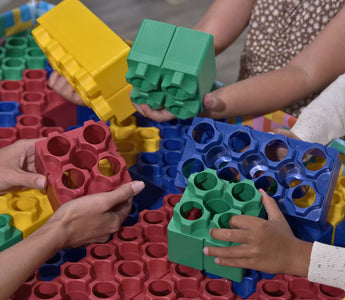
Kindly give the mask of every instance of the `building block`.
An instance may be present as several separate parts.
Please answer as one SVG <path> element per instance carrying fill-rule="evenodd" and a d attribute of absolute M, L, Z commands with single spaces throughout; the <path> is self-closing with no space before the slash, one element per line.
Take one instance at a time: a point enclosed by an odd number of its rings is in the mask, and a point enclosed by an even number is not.
<path fill-rule="evenodd" d="M 24 57 L 26 61 L 26 67 L 29 69 L 44 69 L 45 67 L 45 63 L 47 59 L 45 54 L 44 54 L 40 48 L 36 47 L 30 47 L 25 50 L 25 52 Z"/>
<path fill-rule="evenodd" d="M 0 127 L 0 148 L 4 147 L 11 144 L 17 140 L 17 131 L 15 128 L 11 127 Z"/>
<path fill-rule="evenodd" d="M 276 200 L 280 208 L 286 217 L 295 234 L 300 238 L 312 241 L 318 239 L 326 228 L 326 221 L 341 163 L 337 150 L 318 144 L 313 144 L 263 132 L 257 131 L 245 126 L 237 126 L 204 118 L 196 117 L 188 130 L 187 139 L 182 158 L 177 167 L 177 175 L 175 181 L 176 186 L 184 188 L 190 174 L 209 168 L 217 170 L 218 176 L 223 179 L 230 181 L 237 181 L 245 178 L 252 179 L 255 183 L 256 188 L 261 188 Z"/>
<path fill-rule="evenodd" d="M 24 70 L 26 67 L 26 63 L 24 58 L 20 57 L 7 57 L 1 62 L 2 76 L 3 78 L 9 80 L 21 80 L 22 78 L 22 74 Z"/>
<path fill-rule="evenodd" d="M 137 162 L 137 155 L 142 152 L 155 152 L 159 150 L 159 143 L 161 139 L 159 133 L 159 129 L 155 127 L 138 127 L 136 124 L 136 118 L 133 116 L 131 116 L 121 123 L 116 122 L 116 120 L 111 120 L 110 125 L 110 129 L 112 133 L 113 138 L 122 156 L 125 160 L 127 164 L 127 167 L 131 167 L 133 165 Z"/>
<path fill-rule="evenodd" d="M 13 101 L 8 101 L 4 102 L 0 102 L 0 127 L 14 127 L 16 124 L 16 119 L 17 117 L 20 113 L 19 109 L 19 105 L 17 102 Z"/>
<path fill-rule="evenodd" d="M 37 20 L 39 26 L 32 31 L 32 35 L 39 46 L 46 55 L 52 67 L 65 76 L 87 105 L 93 109 L 101 120 L 107 121 L 114 117 L 120 122 L 133 114 L 135 110 L 130 101 L 129 93 L 131 87 L 124 78 L 127 71 L 127 56 L 131 48 L 78 0 L 68 0 L 62 2 Z M 93 28 L 92 32 L 88 28 Z"/>
<path fill-rule="evenodd" d="M 138 104 L 146 103 L 153 109 L 158 109 L 163 107 L 181 119 L 186 119 L 194 116 L 202 111 L 202 101 L 205 94 L 211 90 L 216 76 L 215 59 L 213 40 L 212 35 L 186 28 L 172 25 L 152 20 L 144 19 L 140 27 L 130 52 L 127 59 L 129 68 L 126 77 L 127 81 L 133 85 L 133 90 L 131 94 L 132 101 Z"/>
<path fill-rule="evenodd" d="M 0 251 L 4 250 L 15 244 L 21 240 L 22 239 L 22 235 L 21 231 L 12 226 L 12 217 L 6 214 L 0 214 Z"/>
<path fill-rule="evenodd" d="M 3 101 L 15 101 L 19 102 L 21 94 L 24 90 L 24 86 L 22 81 L 18 80 L 14 81 L 10 80 L 3 80 L 1 81 L 0 82 L 0 99 Z"/>
<path fill-rule="evenodd" d="M 111 137 L 111 133 L 108 126 L 102 121 L 96 122 L 91 120 L 84 123 L 84 126 L 71 131 L 59 134 L 55 132 L 48 134 L 48 139 L 37 142 L 35 146 L 35 165 L 38 172 L 47 176 L 48 183 L 47 194 L 54 210 L 55 210 L 62 204 L 73 199 L 84 195 L 107 191 L 111 190 L 124 183 L 131 181 L 124 159 L 120 155 L 114 142 Z"/>
<path fill-rule="evenodd" d="M 27 48 L 27 40 L 25 37 L 19 36 L 11 36 L 13 37 L 8 37 L 5 41 L 5 42 L 4 46 L 6 50 L 6 56 L 9 57 L 23 57 Z"/>
<path fill-rule="evenodd" d="M 21 191 L 8 193 L 0 196 L 0 214 L 7 214 L 11 216 L 13 220 L 13 226 L 22 232 L 22 238 L 25 238 L 36 230 L 40 227 L 49 219 L 53 212 L 48 199 L 46 195 L 42 191 L 31 189 Z"/>
<path fill-rule="evenodd" d="M 192 174 L 189 178 L 187 187 L 180 201 L 175 206 L 173 216 L 168 226 L 168 235 L 169 257 L 171 261 L 201 270 L 239 282 L 243 279 L 244 270 L 240 268 L 233 268 L 221 266 L 214 263 L 214 258 L 204 255 L 202 249 L 206 246 L 213 246 L 217 247 L 234 245 L 232 243 L 220 241 L 209 237 L 209 232 L 210 228 L 229 228 L 228 222 L 232 216 L 243 214 L 264 217 L 265 213 L 261 200 L 261 195 L 256 189 L 253 182 L 246 179 L 238 183 L 230 183 L 218 178 L 215 170 L 207 169 L 202 172 Z M 178 245 L 186 245 L 182 248 Z"/>
<path fill-rule="evenodd" d="M 28 68 L 28 69 L 24 70 L 23 72 L 23 76 L 22 80 L 24 84 L 24 89 L 25 91 L 36 92 L 43 92 L 46 87 L 47 83 L 48 76 L 47 75 L 47 71 L 43 69 L 36 70 Z"/>

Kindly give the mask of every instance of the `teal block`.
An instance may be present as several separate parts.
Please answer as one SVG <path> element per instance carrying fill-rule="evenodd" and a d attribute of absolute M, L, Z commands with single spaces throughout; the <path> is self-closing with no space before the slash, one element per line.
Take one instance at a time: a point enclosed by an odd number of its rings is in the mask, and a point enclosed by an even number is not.
<path fill-rule="evenodd" d="M 6 214 L 0 214 L 0 251 L 2 251 L 6 249 L 15 244 L 21 240 L 22 240 L 22 235 L 21 231 L 17 229 L 12 226 L 12 217 Z"/>
<path fill-rule="evenodd" d="M 7 80 L 21 80 L 24 69 L 26 69 L 26 62 L 24 58 L 20 57 L 7 57 L 2 61 L 1 68 L 3 72 L 3 78 Z"/>
<path fill-rule="evenodd" d="M 13 36 L 6 38 L 6 40 L 4 46 L 6 49 L 6 53 L 7 57 L 22 57 L 25 55 L 25 51 L 27 47 L 27 38 L 23 36 Z"/>
<path fill-rule="evenodd" d="M 42 51 L 40 48 L 34 47 L 28 47 L 25 52 L 24 59 L 26 60 L 26 64 L 27 68 L 32 69 L 44 69 L 45 67 L 46 60 L 46 56 Z"/>
<path fill-rule="evenodd" d="M 345 141 L 341 139 L 335 139 L 333 140 L 332 140 L 330 144 L 328 146 L 336 149 L 340 152 L 339 153 L 344 155 L 345 153 Z"/>
<path fill-rule="evenodd" d="M 261 202 L 261 195 L 256 189 L 253 181 L 246 179 L 236 183 L 226 181 L 218 178 L 216 170 L 209 169 L 190 175 L 186 189 L 180 201 L 175 206 L 173 214 L 168 226 L 168 250 L 169 260 L 173 262 L 202 270 L 215 275 L 239 282 L 243 279 L 244 270 L 240 268 L 233 268 L 221 266 L 214 262 L 214 258 L 203 254 L 202 250 L 205 246 L 228 247 L 237 244 L 228 242 L 217 240 L 210 237 L 209 232 L 211 228 L 229 228 L 229 221 L 232 216 L 244 214 L 262 217 L 266 216 L 265 210 Z"/>
<path fill-rule="evenodd" d="M 139 105 L 145 103 L 149 103 L 150 107 L 153 109 L 157 109 L 161 108 L 164 102 L 165 96 L 164 92 L 159 91 L 143 92 L 138 89 L 139 88 L 134 87 L 131 93 L 131 98 L 133 102 Z"/>
<path fill-rule="evenodd" d="M 140 27 L 129 54 L 127 58 L 128 66 L 128 71 L 126 75 L 126 78 L 128 82 L 142 91 L 146 92 L 153 90 L 160 89 L 160 84 L 162 77 L 161 67 L 172 38 L 176 29 L 176 26 L 152 20 L 144 19 Z"/>

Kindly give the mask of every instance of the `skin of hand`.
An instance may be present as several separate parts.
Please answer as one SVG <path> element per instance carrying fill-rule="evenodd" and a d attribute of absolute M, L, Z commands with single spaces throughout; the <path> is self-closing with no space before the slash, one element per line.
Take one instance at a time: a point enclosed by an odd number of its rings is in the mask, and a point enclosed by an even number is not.
<path fill-rule="evenodd" d="M 204 254 L 215 257 L 215 262 L 220 265 L 232 267 L 237 267 L 256 270 L 273 274 L 278 273 L 282 273 L 306 277 L 308 273 L 312 244 L 298 239 L 293 234 L 289 226 L 274 199 L 270 197 L 261 189 L 262 201 L 264 205 L 268 216 L 267 220 L 257 217 L 246 215 L 233 216 L 229 221 L 230 229 L 220 229 L 212 228 L 210 232 L 211 237 L 219 240 L 232 242 L 241 244 L 228 247 L 205 247 L 203 250 Z"/>
<path fill-rule="evenodd" d="M 34 163 L 35 143 L 40 139 L 21 139 L 10 145 L 0 149 L 0 174 L 6 174 L 6 176 L 2 176 L 0 183 L 0 194 L 19 189 L 27 188 L 44 189 L 46 185 L 46 179 L 44 175 L 38 174 L 37 175 Z"/>
<path fill-rule="evenodd" d="M 68 202 L 62 205 L 45 224 L 32 234 L 23 240 L 9 248 L 0 252 L 0 264 L 1 268 L 0 277 L 0 300 L 7 300 L 27 278 L 40 266 L 57 252 L 64 248 L 77 247 L 85 245 L 94 242 L 104 242 L 108 240 L 111 234 L 119 230 L 122 223 L 128 215 L 130 211 L 133 197 L 141 191 L 144 187 L 144 183 L 140 181 L 135 181 L 125 184 L 110 192 L 88 195 Z"/>
<path fill-rule="evenodd" d="M 77 105 L 84 106 L 86 106 L 84 102 L 79 95 L 79 94 L 74 91 L 72 86 L 67 80 L 64 76 L 60 76 L 57 71 L 53 71 L 50 76 L 48 82 L 48 86 L 52 88 L 54 91 L 65 99 Z"/>
<path fill-rule="evenodd" d="M 286 137 L 295 139 L 300 140 L 300 138 L 294 134 L 294 133 L 289 130 L 281 128 L 274 128 L 273 127 L 272 132 L 276 134 L 280 134 L 286 136 Z"/>

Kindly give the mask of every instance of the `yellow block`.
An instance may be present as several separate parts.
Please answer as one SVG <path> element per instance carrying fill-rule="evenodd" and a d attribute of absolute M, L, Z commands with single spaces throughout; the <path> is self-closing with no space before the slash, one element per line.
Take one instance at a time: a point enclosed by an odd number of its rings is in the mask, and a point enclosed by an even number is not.
<path fill-rule="evenodd" d="M 121 91 L 129 89 L 125 76 L 127 72 L 127 57 L 130 50 L 129 46 L 86 7 L 79 0 L 65 0 L 42 16 L 37 19 L 39 26 L 32 31 L 32 35 L 42 50 L 46 55 L 53 68 L 66 77 L 69 82 L 82 98 L 86 105 L 96 108 L 96 113 L 102 120 L 107 121 L 115 116 L 120 122 L 135 112 L 129 96 L 123 97 L 113 105 L 114 100 Z"/>

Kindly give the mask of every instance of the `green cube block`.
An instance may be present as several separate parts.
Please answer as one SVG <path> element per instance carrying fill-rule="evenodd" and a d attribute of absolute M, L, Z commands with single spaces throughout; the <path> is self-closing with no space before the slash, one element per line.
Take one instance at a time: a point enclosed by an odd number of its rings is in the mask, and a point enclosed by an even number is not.
<path fill-rule="evenodd" d="M 6 214 L 0 214 L 0 251 L 4 250 L 15 244 L 21 240 L 22 239 L 22 235 L 21 231 L 12 226 L 12 217 Z"/>

